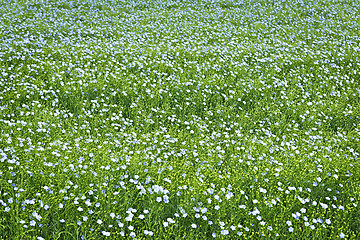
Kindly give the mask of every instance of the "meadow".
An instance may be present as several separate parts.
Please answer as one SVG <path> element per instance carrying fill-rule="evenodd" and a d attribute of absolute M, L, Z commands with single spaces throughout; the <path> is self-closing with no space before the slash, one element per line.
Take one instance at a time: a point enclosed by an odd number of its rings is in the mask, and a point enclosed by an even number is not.
<path fill-rule="evenodd" d="M 140 1 L 118 0 L 3 0 L 0 6 L 0 239 L 307 239 L 360 239 L 360 2 L 356 0 L 297 0 L 293 1 L 247 0 L 158 0 Z"/>

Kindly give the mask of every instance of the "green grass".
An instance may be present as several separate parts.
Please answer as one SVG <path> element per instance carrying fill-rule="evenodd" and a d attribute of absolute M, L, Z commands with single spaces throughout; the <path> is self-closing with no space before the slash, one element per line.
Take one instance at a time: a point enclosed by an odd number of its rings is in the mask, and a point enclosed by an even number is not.
<path fill-rule="evenodd" d="M 297 1 L 293 2 L 249 1 L 95 1 L 9 1 L 0 5 L 0 239 L 300 239 L 358 239 L 360 235 L 360 169 L 359 164 L 360 112 L 359 3 L 355 1 Z"/>

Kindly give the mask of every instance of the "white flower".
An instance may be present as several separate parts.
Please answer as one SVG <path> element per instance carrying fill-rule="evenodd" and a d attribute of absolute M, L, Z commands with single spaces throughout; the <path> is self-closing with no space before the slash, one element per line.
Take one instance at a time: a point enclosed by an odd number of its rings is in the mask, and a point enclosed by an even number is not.
<path fill-rule="evenodd" d="M 328 207 L 328 205 L 323 203 L 320 203 L 321 206 L 325 209 L 329 208 Z"/>

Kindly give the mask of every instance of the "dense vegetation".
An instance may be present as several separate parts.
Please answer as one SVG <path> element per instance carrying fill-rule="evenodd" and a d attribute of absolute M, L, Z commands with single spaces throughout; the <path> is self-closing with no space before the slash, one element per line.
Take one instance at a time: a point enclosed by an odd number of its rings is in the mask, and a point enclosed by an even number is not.
<path fill-rule="evenodd" d="M 360 1 L 333 0 L 276 1 L 242 0 L 147 1 L 109 0 L 41 1 L 3 0 L 0 9 L 0 238 L 5 239 L 165 239 L 319 239 L 360 239 L 360 169 L 359 165 L 360 135 Z"/>

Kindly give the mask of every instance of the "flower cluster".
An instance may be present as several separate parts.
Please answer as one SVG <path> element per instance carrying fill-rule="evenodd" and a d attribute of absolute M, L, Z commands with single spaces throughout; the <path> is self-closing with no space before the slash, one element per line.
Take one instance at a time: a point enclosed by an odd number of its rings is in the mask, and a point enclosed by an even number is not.
<path fill-rule="evenodd" d="M 359 212 L 360 170 L 359 166 L 360 138 L 360 68 L 359 1 L 312 0 L 290 3 L 283 1 L 237 1 L 233 0 L 155 1 L 76 0 L 72 1 L 8 1 L 0 5 L 0 193 L 1 238 L 13 239 L 15 235 L 40 239 L 50 239 L 76 232 L 82 239 L 99 238 L 173 238 L 177 237 L 235 239 L 242 237 L 262 238 L 267 236 L 291 239 L 336 237 L 354 239 L 360 234 L 356 217 Z"/>

